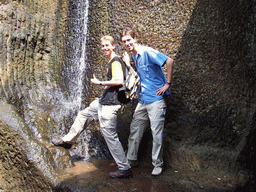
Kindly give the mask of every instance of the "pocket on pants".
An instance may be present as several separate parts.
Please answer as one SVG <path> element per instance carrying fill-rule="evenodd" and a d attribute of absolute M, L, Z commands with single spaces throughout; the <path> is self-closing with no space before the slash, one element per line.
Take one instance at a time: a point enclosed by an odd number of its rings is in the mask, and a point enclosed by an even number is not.
<path fill-rule="evenodd" d="M 103 127 L 112 128 L 116 128 L 117 119 L 117 115 L 118 111 L 121 106 L 119 105 L 113 105 L 107 106 L 109 105 L 105 105 L 103 106 L 102 107 L 100 113 L 99 111 L 99 116 L 100 126 Z"/>

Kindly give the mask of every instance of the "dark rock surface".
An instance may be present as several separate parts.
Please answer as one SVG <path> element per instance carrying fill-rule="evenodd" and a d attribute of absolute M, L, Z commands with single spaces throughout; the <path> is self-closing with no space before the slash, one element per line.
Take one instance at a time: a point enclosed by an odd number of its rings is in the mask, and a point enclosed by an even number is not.
<path fill-rule="evenodd" d="M 223 181 L 223 177 L 229 175 L 237 179 L 220 183 L 225 188 L 242 185 L 250 191 L 254 183 L 255 168 L 250 160 L 254 159 L 254 129 L 251 122 L 255 122 L 255 83 L 256 79 L 255 50 L 255 0 L 228 0 L 218 1 L 196 0 L 126 0 L 122 1 L 90 0 L 88 12 L 88 34 L 82 34 L 81 26 L 75 31 L 76 24 L 84 21 L 79 13 L 86 8 L 82 0 L 69 1 L 65 0 L 32 0 L 2 0 L 0 4 L 0 100 L 8 108 L 1 108 L 1 123 L 20 139 L 11 142 L 15 150 L 22 150 L 26 157 L 17 159 L 31 162 L 30 166 L 37 170 L 42 182 L 36 182 L 31 186 L 43 186 L 43 189 L 51 190 L 48 182 L 57 183 L 66 166 L 72 166 L 71 156 L 81 158 L 86 155 L 98 158 L 109 158 L 109 153 L 105 145 L 97 123 L 92 124 L 78 140 L 77 147 L 67 152 L 57 148 L 50 147 L 50 141 L 53 136 L 62 136 L 68 131 L 73 122 L 78 110 L 83 108 L 102 92 L 101 88 L 92 89 L 88 82 L 93 72 L 100 78 L 105 79 L 105 59 L 102 55 L 98 41 L 103 34 L 115 36 L 117 53 L 122 54 L 123 48 L 120 41 L 120 32 L 126 27 L 135 26 L 139 42 L 153 47 L 175 59 L 174 74 L 171 97 L 166 99 L 168 105 L 165 128 L 165 161 L 167 170 L 178 170 L 188 176 L 190 172 L 203 178 L 206 173 L 212 175 L 221 174 L 221 181 L 215 179 L 210 186 Z M 85 74 L 81 77 L 83 88 L 79 90 L 70 86 L 79 84 L 73 78 L 77 76 L 75 63 L 68 61 L 82 46 L 82 42 L 78 48 L 74 48 L 72 42 L 84 35 L 86 42 Z M 118 124 L 120 138 L 126 148 L 132 112 L 129 111 Z M 150 130 L 147 130 L 142 141 L 140 155 L 141 160 L 150 158 L 151 141 Z M 183 176 L 177 181 L 198 190 L 202 182 Z M 8 166 L 12 169 L 14 165 L 8 156 L 15 153 L 7 153 L 3 145 L 1 160 L 9 160 Z M 73 94 L 81 92 L 81 96 L 77 101 Z M 22 183 L 23 176 L 17 176 L 17 183 Z M 11 180 L 15 177 L 14 171 L 7 179 Z M 166 181 L 172 182 L 171 176 L 167 174 Z M 3 133 L 3 139 L 8 139 L 7 135 Z M 142 179 L 135 174 L 138 179 Z"/>

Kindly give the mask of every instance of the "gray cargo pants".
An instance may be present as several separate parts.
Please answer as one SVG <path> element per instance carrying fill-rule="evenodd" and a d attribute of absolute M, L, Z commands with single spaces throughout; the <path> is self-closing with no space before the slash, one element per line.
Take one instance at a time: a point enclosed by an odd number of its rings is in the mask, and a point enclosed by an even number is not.
<path fill-rule="evenodd" d="M 166 104 L 164 99 L 150 103 L 138 103 L 137 107 L 136 107 L 130 127 L 130 135 L 128 141 L 128 147 L 127 158 L 130 160 L 137 160 L 137 156 L 140 143 L 144 132 L 149 123 L 152 131 L 153 142 L 152 153 L 152 163 L 154 167 L 161 167 L 163 164 L 162 154 L 163 134 L 165 117 L 166 109 Z"/>
<path fill-rule="evenodd" d="M 120 170 L 127 170 L 131 168 L 126 157 L 121 143 L 119 140 L 116 129 L 117 119 L 117 115 L 119 108 L 120 110 L 121 105 L 100 105 L 98 97 L 85 109 L 79 112 L 72 126 L 67 135 L 66 135 L 61 139 L 68 143 L 74 143 L 79 136 L 82 132 L 87 127 L 90 122 L 95 120 L 99 120 L 100 125 L 102 133 L 107 144 L 110 152 L 114 159 Z"/>

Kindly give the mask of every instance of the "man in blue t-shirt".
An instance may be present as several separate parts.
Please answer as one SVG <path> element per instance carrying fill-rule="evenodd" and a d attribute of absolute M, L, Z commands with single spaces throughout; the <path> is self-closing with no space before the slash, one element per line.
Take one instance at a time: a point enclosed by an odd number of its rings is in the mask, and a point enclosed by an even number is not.
<path fill-rule="evenodd" d="M 170 95 L 170 87 L 172 79 L 173 64 L 174 60 L 167 56 L 152 48 L 138 44 L 135 34 L 132 30 L 123 31 L 121 39 L 126 50 L 130 52 L 135 63 L 135 68 L 140 77 L 139 101 L 134 113 L 133 119 L 130 128 L 130 135 L 128 141 L 128 148 L 127 157 L 129 162 L 132 167 L 138 165 L 137 155 L 140 142 L 148 122 L 150 122 L 150 126 L 152 131 L 153 140 L 152 157 L 152 163 L 154 167 L 151 175 L 160 175 L 162 172 L 163 162 L 162 155 L 163 133 L 166 109 L 166 104 L 164 99 L 164 95 Z M 162 69 L 165 64 L 167 67 L 167 80 Z M 125 54 L 126 60 L 128 60 L 128 54 Z"/>

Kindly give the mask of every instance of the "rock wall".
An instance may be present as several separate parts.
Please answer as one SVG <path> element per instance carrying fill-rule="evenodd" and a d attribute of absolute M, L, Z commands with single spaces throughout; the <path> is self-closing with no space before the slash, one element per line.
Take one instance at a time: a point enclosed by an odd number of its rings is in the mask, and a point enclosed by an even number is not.
<path fill-rule="evenodd" d="M 62 71 L 61 64 L 63 59 L 65 47 L 65 38 L 67 22 L 68 5 L 68 1 L 10 1 L 0 1 L 0 45 L 1 49 L 0 54 L 0 99 L 1 97 L 0 110 L 1 134 L 3 137 L 1 148 L 1 175 L 6 176 L 0 180 L 0 186 L 5 190 L 22 190 L 27 191 L 34 187 L 37 191 L 52 191 L 52 186 L 58 182 L 58 175 L 63 172 L 65 168 L 72 165 L 70 159 L 63 163 L 58 161 L 58 150 L 52 152 L 42 141 L 49 140 L 49 125 L 54 124 L 50 117 L 50 110 L 54 107 L 52 102 L 53 98 L 56 99 L 56 95 L 51 95 L 57 87 L 57 83 L 61 81 L 61 75 Z"/>
<path fill-rule="evenodd" d="M 50 111 L 55 104 L 53 100 L 57 100 L 56 91 L 61 83 L 62 78 L 62 68 L 61 64 L 64 56 L 65 46 L 65 36 L 67 29 L 68 2 L 62 1 L 4 1 L 1 5 L 1 28 L 0 33 L 1 51 L 0 55 L 1 61 L 1 84 L 0 88 L 1 98 L 16 107 L 18 112 L 27 122 L 35 132 L 37 132 L 41 140 L 45 140 L 49 139 L 48 132 L 48 128 L 52 122 L 50 122 Z M 55 96 L 53 95 L 55 91 Z"/>
<path fill-rule="evenodd" d="M 61 14 L 67 14 L 67 3 L 59 3 L 56 1 L 10 1 L 8 4 L 6 0 L 5 3 L 1 3 L 1 84 L 1 95 L 11 102 L 15 102 L 24 97 L 28 99 L 32 99 L 28 92 L 33 89 L 38 89 L 42 85 L 46 85 L 50 83 L 51 78 L 59 79 L 60 77 L 61 70 L 56 63 L 60 63 L 63 56 L 66 29 L 65 31 L 66 22 L 62 21 L 63 17 Z M 20 105 L 14 103 L 16 107 Z M 62 8 L 64 11 L 60 12 Z"/>
<path fill-rule="evenodd" d="M 156 0 L 152 1 L 117 1 L 110 1 L 111 32 L 119 43 L 119 52 L 124 51 L 120 42 L 120 32 L 127 27 L 133 27 L 137 32 L 137 36 L 140 43 L 153 47 L 175 59 L 173 84 L 171 88 L 172 96 L 167 100 L 168 108 L 166 117 L 165 136 L 166 147 L 165 152 L 165 162 L 173 168 L 198 171 L 208 170 L 212 168 L 234 170 L 235 161 L 244 144 L 244 138 L 251 128 L 250 123 L 255 112 L 255 74 L 256 70 L 255 59 L 255 45 L 254 41 L 255 27 L 255 1 L 207 1 L 203 0 L 173 1 Z M 142 144 L 141 159 L 147 155 L 150 160 L 150 150 L 145 150 L 150 139 L 150 132 Z"/>
<path fill-rule="evenodd" d="M 124 50 L 120 41 L 120 32 L 127 27 L 132 27 L 136 30 L 138 39 L 140 43 L 153 47 L 175 59 L 174 74 L 171 97 L 167 99 L 168 108 L 166 117 L 165 138 L 165 161 L 167 165 L 181 169 L 189 169 L 197 171 L 213 167 L 221 160 L 221 167 L 231 168 L 244 144 L 244 139 L 250 128 L 250 122 L 255 112 L 255 45 L 254 41 L 255 27 L 255 1 L 235 0 L 214 1 L 198 0 L 143 0 L 125 1 L 109 0 L 90 0 L 88 30 L 88 60 L 91 66 L 90 73 L 95 73 L 99 78 L 105 79 L 105 59 L 102 55 L 99 45 L 99 40 L 102 35 L 113 35 L 117 44 L 116 50 L 120 55 Z M 56 1 L 52 0 L 43 1 L 39 0 L 23 0 L 15 1 L 7 0 L 0 2 L 0 72 L 1 78 L 0 93 L 1 101 L 14 106 L 18 116 L 24 120 L 25 127 L 30 129 L 30 133 L 37 142 L 49 143 L 53 134 L 64 134 L 72 123 L 75 112 L 71 107 L 63 119 L 60 98 L 69 98 L 70 94 L 66 89 L 64 82 L 68 81 L 63 72 L 65 67 L 63 63 L 66 52 L 66 43 L 71 6 L 69 1 L 65 0 Z M 92 90 L 91 99 L 100 95 L 102 90 L 96 88 Z M 19 130 L 8 122 L 4 113 L 0 119 L 14 130 Z M 142 143 L 142 147 L 150 145 L 150 131 Z M 123 117 L 127 122 L 131 121 L 131 113 Z M 150 158 L 150 151 L 144 150 L 143 156 Z M 128 133 L 123 133 L 122 139 L 125 143 Z M 120 121 L 122 127 L 129 128 L 128 124 Z M 48 159 L 54 158 L 49 154 Z"/>
<path fill-rule="evenodd" d="M 252 19 L 255 15 L 254 9 L 255 5 L 254 1 L 206 1 L 202 0 L 180 1 L 163 1 L 159 0 L 151 1 L 113 1 L 110 2 L 112 6 L 111 15 L 112 33 L 115 34 L 115 38 L 119 40 L 119 35 L 125 27 L 132 27 L 136 29 L 139 42 L 155 48 L 169 56 L 175 59 L 174 74 L 172 89 L 173 94 L 171 104 L 175 108 L 173 112 L 178 113 L 177 107 L 182 110 L 183 116 L 178 115 L 177 117 L 180 124 L 173 125 L 180 127 L 181 123 L 185 123 L 187 128 L 191 128 L 194 124 L 196 127 L 194 117 L 208 118 L 206 113 L 217 108 L 215 113 L 225 113 L 220 111 L 226 108 L 234 112 L 231 116 L 234 121 L 234 129 L 241 133 L 245 127 L 245 121 L 253 116 L 255 105 L 255 100 L 254 98 L 255 90 L 252 84 L 256 81 L 254 76 L 256 67 L 254 63 L 255 47 L 253 42 L 254 24 Z M 179 103 L 175 104 L 177 98 Z M 193 118 L 189 120 L 192 114 Z"/>
<path fill-rule="evenodd" d="M 171 88 L 172 92 L 172 96 L 168 101 L 168 110 L 166 126 L 166 132 L 168 136 L 174 140 L 180 141 L 191 144 L 210 145 L 215 147 L 224 148 L 228 147 L 234 149 L 238 146 L 239 142 L 245 131 L 249 126 L 249 122 L 255 112 L 255 88 L 253 85 L 255 82 L 255 46 L 254 41 L 255 25 L 252 18 L 255 17 L 255 1 L 206 1 L 202 0 L 180 1 L 165 1 L 161 0 L 149 1 L 113 1 L 111 3 L 111 31 L 118 40 L 120 39 L 119 33 L 126 27 L 133 27 L 137 32 L 137 36 L 140 43 L 153 47 L 175 59 L 173 84 Z"/>
<path fill-rule="evenodd" d="M 33 163 L 27 159 L 27 155 L 17 145 L 15 141 L 21 139 L 17 135 L 15 136 L 8 126 L 2 122 L 0 122 L 0 156 L 1 154 L 0 163 L 0 189 L 4 190 L 13 191 L 41 191 L 43 192 L 48 191 L 52 191 L 53 186 L 50 181 L 43 176 L 42 172 L 35 168 Z"/>

